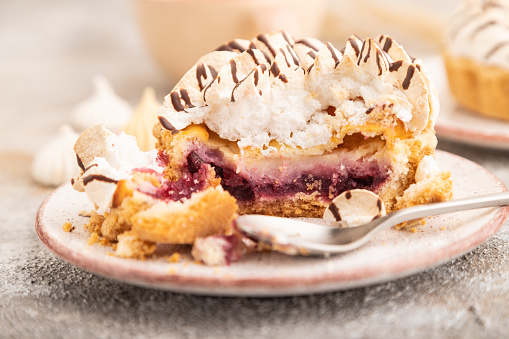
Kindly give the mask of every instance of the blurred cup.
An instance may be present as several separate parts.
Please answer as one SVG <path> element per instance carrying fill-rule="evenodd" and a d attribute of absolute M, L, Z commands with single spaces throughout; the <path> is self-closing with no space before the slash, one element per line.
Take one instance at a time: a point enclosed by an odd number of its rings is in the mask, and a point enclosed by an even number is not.
<path fill-rule="evenodd" d="M 216 0 L 134 0 L 136 14 L 142 34 L 151 53 L 157 62 L 169 76 L 179 78 L 203 55 L 213 50 L 222 44 L 236 38 L 251 39 L 259 34 L 275 30 L 286 30 L 296 38 L 305 37 L 315 37 L 319 38 L 326 0 Z"/>

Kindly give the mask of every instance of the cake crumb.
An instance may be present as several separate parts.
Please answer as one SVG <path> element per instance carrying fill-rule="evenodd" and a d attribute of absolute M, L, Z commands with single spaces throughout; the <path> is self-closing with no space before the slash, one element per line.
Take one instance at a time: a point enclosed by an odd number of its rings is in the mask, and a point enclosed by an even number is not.
<path fill-rule="evenodd" d="M 87 243 L 88 245 L 92 245 L 98 242 L 100 238 L 98 233 L 94 232 L 93 232 L 88 239 Z"/>
<path fill-rule="evenodd" d="M 445 225 L 444 227 L 443 225 L 440 229 L 441 231 L 445 231 L 446 229 Z"/>
<path fill-rule="evenodd" d="M 64 232 L 71 232 L 76 228 L 69 222 L 67 222 L 63 224 L 63 228 Z"/>
<path fill-rule="evenodd" d="M 173 275 L 177 274 L 177 269 L 175 267 L 171 267 L 173 268 L 168 269 L 167 273 Z"/>
<path fill-rule="evenodd" d="M 168 259 L 169 262 L 172 263 L 177 263 L 179 262 L 181 258 L 181 254 L 178 252 L 174 252 Z"/>
<path fill-rule="evenodd" d="M 416 227 L 412 227 L 410 230 L 411 233 L 417 233 L 417 228 Z"/>

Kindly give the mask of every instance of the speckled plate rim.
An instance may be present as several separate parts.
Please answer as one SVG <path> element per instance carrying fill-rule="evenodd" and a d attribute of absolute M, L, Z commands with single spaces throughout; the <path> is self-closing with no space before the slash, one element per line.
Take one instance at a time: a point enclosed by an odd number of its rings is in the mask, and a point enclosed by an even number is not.
<path fill-rule="evenodd" d="M 394 280 L 435 267 L 459 257 L 472 250 L 495 234 L 502 226 L 509 216 L 509 206 L 498 208 L 490 220 L 469 237 L 451 243 L 441 250 L 410 258 L 413 260 L 402 260 L 375 267 L 359 269 L 348 271 L 332 272 L 318 276 L 302 276 L 297 280 L 293 277 L 278 277 L 266 278 L 262 277 L 242 278 L 236 278 L 189 276 L 185 274 L 163 274 L 136 268 L 116 265 L 110 262 L 103 262 L 91 257 L 85 256 L 77 250 L 67 247 L 48 231 L 44 220 L 47 204 L 66 186 L 63 185 L 50 194 L 41 205 L 37 213 L 35 225 L 37 234 L 41 240 L 52 252 L 65 261 L 90 272 L 109 278 L 145 287 L 168 290 L 176 292 L 206 295 L 256 297 L 274 297 L 312 294 L 361 287 Z M 466 159 L 450 153 L 437 150 L 437 154 L 455 158 L 466 166 L 472 167 L 478 177 L 482 175 L 494 182 L 500 191 L 507 191 L 506 187 L 491 173 L 479 165 Z"/>

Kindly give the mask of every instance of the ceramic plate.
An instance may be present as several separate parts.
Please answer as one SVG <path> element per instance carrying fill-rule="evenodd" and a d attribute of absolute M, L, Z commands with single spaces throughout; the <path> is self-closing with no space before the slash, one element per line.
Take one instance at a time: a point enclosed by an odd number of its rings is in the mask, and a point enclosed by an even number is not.
<path fill-rule="evenodd" d="M 87 245 L 88 235 L 83 226 L 88 218 L 77 216 L 80 211 L 93 209 L 85 195 L 74 191 L 70 185 L 63 185 L 47 198 L 38 211 L 36 223 L 37 234 L 46 246 L 58 256 L 72 264 L 99 275 L 142 286 L 187 293 L 238 296 L 276 296 L 308 294 L 359 287 L 392 280 L 425 270 L 451 260 L 473 249 L 494 234 L 503 224 L 509 213 L 509 208 L 488 208 L 445 215 L 431 218 L 416 232 L 389 230 L 379 234 L 370 242 L 357 250 L 328 258 L 310 257 L 292 257 L 277 253 L 251 253 L 240 261 L 224 267 L 209 267 L 195 263 L 188 257 L 177 263 L 171 263 L 163 258 L 141 261 L 117 258 L 108 254 L 109 249 L 98 245 Z M 455 198 L 505 191 L 504 185 L 495 177 L 477 164 L 449 153 L 437 151 L 437 160 L 441 168 L 451 170 L 454 183 Z M 77 228 L 71 233 L 64 232 L 62 227 L 65 222 L 70 222 Z"/>
<path fill-rule="evenodd" d="M 509 121 L 505 121 L 497 119 L 482 116 L 458 104 L 450 92 L 448 85 L 446 73 L 441 57 L 424 58 L 423 62 L 430 74 L 432 80 L 436 86 L 439 93 L 440 105 L 440 113 L 435 126 L 436 132 L 439 138 L 470 144 L 475 146 L 479 146 L 509 150 Z"/>

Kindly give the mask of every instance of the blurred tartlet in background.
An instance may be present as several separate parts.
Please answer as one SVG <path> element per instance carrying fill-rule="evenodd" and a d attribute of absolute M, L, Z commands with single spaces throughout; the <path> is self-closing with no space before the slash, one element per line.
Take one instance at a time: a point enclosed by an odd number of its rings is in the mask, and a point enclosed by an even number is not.
<path fill-rule="evenodd" d="M 134 0 L 135 10 L 141 31 L 149 50 L 155 59 L 165 72 L 174 79 L 180 78 L 186 71 L 192 67 L 199 57 L 213 50 L 218 46 L 235 38 L 249 39 L 261 33 L 276 30 L 285 30 L 296 36 L 319 36 L 321 29 L 326 0 L 316 0 L 312 1 L 302 0 L 221 0 L 217 1 L 205 0 Z"/>
<path fill-rule="evenodd" d="M 509 120 L 509 0 L 470 0 L 465 2 L 453 17 L 450 22 L 445 36 L 444 57 L 451 92 L 459 103 L 472 110 L 487 116 Z"/>

